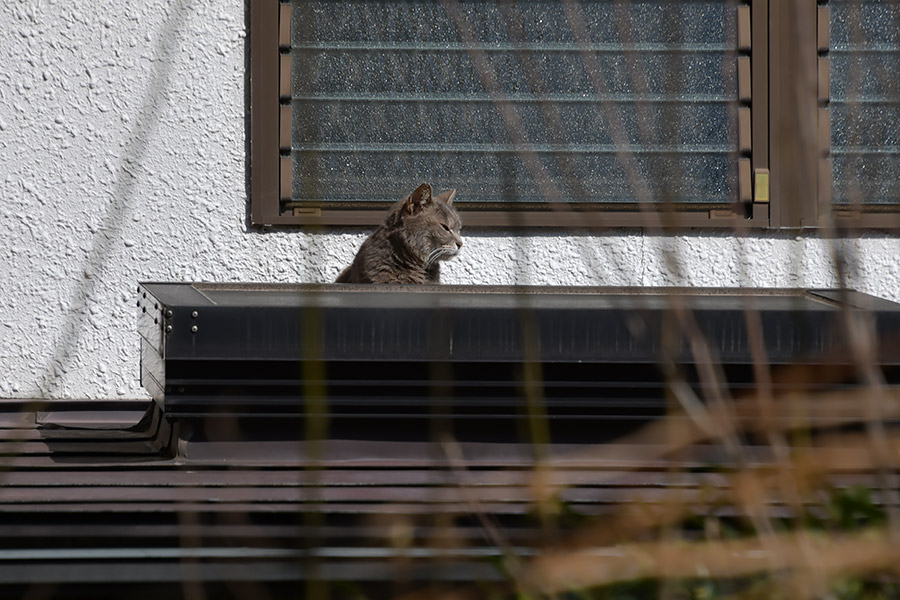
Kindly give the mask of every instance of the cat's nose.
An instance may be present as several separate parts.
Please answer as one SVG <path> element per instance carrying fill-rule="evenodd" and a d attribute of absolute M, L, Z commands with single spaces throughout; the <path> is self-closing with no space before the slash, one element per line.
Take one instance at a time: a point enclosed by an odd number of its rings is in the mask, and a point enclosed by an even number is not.
<path fill-rule="evenodd" d="M 458 250 L 462 248 L 463 244 L 462 240 L 457 238 L 456 243 Z"/>

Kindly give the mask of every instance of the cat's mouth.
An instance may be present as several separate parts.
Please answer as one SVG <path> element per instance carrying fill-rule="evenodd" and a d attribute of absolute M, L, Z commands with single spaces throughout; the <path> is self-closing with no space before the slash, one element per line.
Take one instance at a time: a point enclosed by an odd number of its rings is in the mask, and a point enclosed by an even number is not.
<path fill-rule="evenodd" d="M 426 270 L 430 269 L 437 261 L 449 259 L 457 254 L 459 250 L 455 243 L 437 248 L 431 251 L 426 259 L 425 264 Z"/>

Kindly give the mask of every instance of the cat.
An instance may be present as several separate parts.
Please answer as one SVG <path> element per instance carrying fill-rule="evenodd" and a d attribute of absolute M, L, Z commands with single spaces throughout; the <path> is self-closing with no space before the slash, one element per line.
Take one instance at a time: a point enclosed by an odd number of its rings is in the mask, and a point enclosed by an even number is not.
<path fill-rule="evenodd" d="M 436 284 L 440 283 L 440 261 L 450 259 L 459 252 L 463 244 L 460 234 L 461 222 L 458 214 L 452 205 L 456 192 L 455 188 L 433 196 L 431 184 L 423 183 L 408 196 L 395 204 L 389 211 L 381 225 L 363 242 L 351 265 L 343 270 L 335 283 Z"/>

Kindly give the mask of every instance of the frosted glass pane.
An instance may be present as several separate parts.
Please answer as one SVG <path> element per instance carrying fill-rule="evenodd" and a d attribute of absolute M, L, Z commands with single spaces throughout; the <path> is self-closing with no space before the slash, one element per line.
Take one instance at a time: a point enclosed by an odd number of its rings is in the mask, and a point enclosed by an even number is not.
<path fill-rule="evenodd" d="M 900 5 L 894 0 L 831 0 L 831 136 L 833 199 L 835 203 L 900 204 L 900 52 Z"/>
<path fill-rule="evenodd" d="M 576 2 L 572 13 L 559 0 L 461 1 L 454 10 L 434 1 L 295 0 L 292 23 L 294 200 L 356 202 L 393 200 L 424 180 L 439 188 L 456 187 L 459 201 L 497 203 L 587 202 L 633 203 L 639 200 L 726 204 L 736 199 L 736 4 L 722 0 L 649 0 L 626 3 L 604 0 Z"/>

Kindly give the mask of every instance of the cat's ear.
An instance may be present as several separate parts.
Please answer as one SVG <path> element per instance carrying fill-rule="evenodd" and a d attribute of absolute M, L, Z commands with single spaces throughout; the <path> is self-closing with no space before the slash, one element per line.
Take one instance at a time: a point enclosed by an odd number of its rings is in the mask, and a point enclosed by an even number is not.
<path fill-rule="evenodd" d="M 405 211 L 409 214 L 414 214 L 418 212 L 430 202 L 432 201 L 432 189 L 431 185 L 427 183 L 423 183 L 407 197 L 404 207 Z"/>
<path fill-rule="evenodd" d="M 439 200 L 451 206 L 456 194 L 456 189 L 452 189 L 441 193 L 434 197 L 437 200 Z"/>

